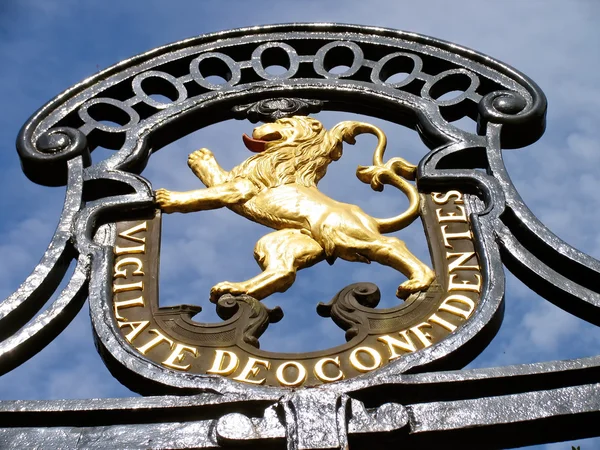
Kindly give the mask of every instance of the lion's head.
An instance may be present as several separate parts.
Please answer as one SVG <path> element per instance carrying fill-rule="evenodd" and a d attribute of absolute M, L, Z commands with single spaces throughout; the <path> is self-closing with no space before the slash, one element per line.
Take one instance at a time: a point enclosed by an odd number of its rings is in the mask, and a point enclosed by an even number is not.
<path fill-rule="evenodd" d="M 230 172 L 232 178 L 241 177 L 249 179 L 259 186 L 274 187 L 281 185 L 295 183 L 307 186 L 315 186 L 321 178 L 325 175 L 328 164 L 339 159 L 342 154 L 342 140 L 353 144 L 353 141 L 346 136 L 344 122 L 335 126 L 331 131 L 327 131 L 318 120 L 303 116 L 295 116 L 288 118 L 284 118 L 256 127 L 252 134 L 252 139 L 244 134 L 244 142 L 249 149 L 260 154 L 249 158 Z"/>

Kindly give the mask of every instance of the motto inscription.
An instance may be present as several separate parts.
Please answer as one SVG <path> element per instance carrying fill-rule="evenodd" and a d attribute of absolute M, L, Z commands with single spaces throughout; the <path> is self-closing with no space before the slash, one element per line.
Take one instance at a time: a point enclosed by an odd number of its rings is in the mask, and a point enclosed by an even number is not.
<path fill-rule="evenodd" d="M 344 300 L 338 295 L 330 304 L 319 304 L 320 315 L 335 317 L 335 311 L 344 302 L 350 302 L 366 315 L 366 320 L 358 321 L 353 332 L 347 332 L 348 342 L 341 346 L 317 352 L 298 354 L 281 354 L 261 350 L 236 329 L 236 323 L 246 323 L 245 308 L 262 304 L 247 296 L 225 298 L 217 308 L 223 318 L 227 302 L 238 305 L 235 312 L 221 324 L 203 324 L 192 321 L 192 315 L 200 311 L 199 307 L 186 306 L 159 308 L 157 294 L 157 256 L 159 252 L 160 213 L 149 219 L 118 223 L 114 249 L 113 292 L 114 317 L 123 336 L 139 353 L 168 369 L 224 376 L 240 382 L 290 387 L 309 386 L 338 381 L 375 370 L 405 355 L 431 346 L 453 332 L 471 317 L 480 299 L 482 276 L 472 238 L 472 233 L 462 195 L 458 190 L 421 196 L 424 211 L 422 215 L 432 251 L 437 280 L 426 292 L 412 295 L 399 307 L 379 310 L 375 308 L 377 300 L 361 298 L 359 291 Z"/>

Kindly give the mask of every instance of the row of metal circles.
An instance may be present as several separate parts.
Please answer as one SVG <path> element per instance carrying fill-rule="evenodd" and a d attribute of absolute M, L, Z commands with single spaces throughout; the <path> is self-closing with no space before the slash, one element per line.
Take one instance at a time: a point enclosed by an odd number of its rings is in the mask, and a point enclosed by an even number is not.
<path fill-rule="evenodd" d="M 294 48 L 287 44 L 279 42 L 271 42 L 260 45 L 254 50 L 249 64 L 260 77 L 265 80 L 285 80 L 295 77 L 301 62 L 312 62 L 315 72 L 323 78 L 331 80 L 349 78 L 353 76 L 364 66 L 371 67 L 370 81 L 376 85 L 399 89 L 419 78 L 425 81 L 420 93 L 422 98 L 435 102 L 440 106 L 449 106 L 459 103 L 472 96 L 479 85 L 479 79 L 476 74 L 463 68 L 448 70 L 433 76 L 422 73 L 423 61 L 418 55 L 406 52 L 395 52 L 387 55 L 376 62 L 365 61 L 362 49 L 355 43 L 346 41 L 335 41 L 322 46 L 313 57 L 299 56 Z M 204 88 L 213 91 L 221 91 L 233 88 L 241 79 L 241 71 L 248 63 L 237 62 L 227 55 L 217 52 L 210 52 L 199 55 L 190 62 L 190 73 L 191 79 Z M 159 110 L 184 102 L 189 97 L 183 80 L 161 71 L 151 70 L 139 74 L 133 78 L 132 87 L 137 99 Z M 127 102 L 104 97 L 89 100 L 78 111 L 80 117 L 88 125 L 107 132 L 125 132 L 141 121 L 139 115 L 131 105 L 131 100 Z M 128 119 L 118 123 L 106 124 L 93 117 L 89 110 L 99 106 L 109 110 L 117 107 Z M 169 101 L 161 101 L 154 98 L 144 88 L 144 82 L 162 83 L 170 92 Z M 438 100 L 445 92 L 457 90 L 452 86 L 457 86 L 461 93 L 452 99 Z M 280 66 L 286 70 L 278 74 L 269 72 L 268 68 L 274 65 Z M 388 81 L 394 74 L 407 74 L 402 80 Z M 210 78 L 211 74 L 222 77 L 222 83 L 213 83 Z M 334 67 L 342 70 L 331 71 Z"/>

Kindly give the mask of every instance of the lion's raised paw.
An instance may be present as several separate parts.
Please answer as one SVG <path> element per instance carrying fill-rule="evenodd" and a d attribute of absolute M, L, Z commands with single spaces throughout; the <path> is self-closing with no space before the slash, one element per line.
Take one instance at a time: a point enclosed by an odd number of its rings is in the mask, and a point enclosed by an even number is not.
<path fill-rule="evenodd" d="M 203 161 L 207 161 L 215 158 L 213 154 L 209 149 L 203 148 L 191 153 L 188 158 L 188 166 L 192 167 L 193 166 L 198 163 L 202 163 Z"/>

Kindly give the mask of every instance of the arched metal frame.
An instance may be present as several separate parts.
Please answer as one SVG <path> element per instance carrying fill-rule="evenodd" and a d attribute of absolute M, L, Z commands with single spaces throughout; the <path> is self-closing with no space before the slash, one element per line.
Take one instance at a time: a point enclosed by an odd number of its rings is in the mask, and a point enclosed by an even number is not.
<path fill-rule="evenodd" d="M 472 358 L 494 335 L 502 316 L 504 285 L 502 262 L 534 290 L 567 311 L 593 323 L 600 324 L 599 262 L 567 245 L 545 228 L 524 205 L 505 171 L 501 150 L 526 146 L 539 138 L 545 129 L 546 98 L 536 84 L 519 72 L 480 53 L 428 37 L 387 29 L 327 24 L 293 24 L 242 29 L 202 36 L 162 47 L 122 62 L 69 89 L 39 110 L 22 128 L 16 143 L 26 175 L 35 182 L 48 185 L 67 185 L 65 204 L 57 232 L 39 266 L 16 292 L 0 304 L 0 371 L 7 372 L 39 351 L 73 319 L 89 291 L 90 311 L 99 349 L 117 377 L 139 384 L 139 391 L 184 394 L 191 396 L 72 402 L 0 402 L 0 411 L 5 419 L 1 442 L 32 442 L 45 433 L 56 447 L 103 447 L 116 436 L 129 448 L 151 437 L 158 448 L 180 441 L 182 447 L 215 447 L 256 442 L 299 448 L 342 448 L 349 442 L 358 447 L 379 432 L 378 439 L 414 445 L 454 441 L 468 448 L 470 438 L 486 436 L 486 448 L 513 446 L 596 434 L 588 421 L 600 411 L 595 386 L 600 358 L 453 372 L 428 372 L 441 363 Z M 416 129 L 430 150 L 419 166 L 418 183 L 421 191 L 456 188 L 469 193 L 469 207 L 486 277 L 481 303 L 474 318 L 453 335 L 430 348 L 406 356 L 371 374 L 314 389 L 292 390 L 244 386 L 224 378 L 169 372 L 128 349 L 105 306 L 110 296 L 105 280 L 111 266 L 110 235 L 96 230 L 117 214 L 130 214 L 154 208 L 152 189 L 139 174 L 154 151 L 198 128 L 234 117 L 233 107 L 271 97 L 299 97 L 323 100 L 323 108 L 377 116 Z M 41 311 L 74 257 L 78 259 L 75 272 L 57 300 Z M 94 162 L 94 150 L 97 146 L 119 150 L 106 160 Z M 477 122 L 476 134 L 452 125 L 465 116 Z M 535 430 L 553 423 L 562 424 L 539 433 L 518 433 L 521 429 Z M 272 65 L 284 66 L 285 72 L 276 74 L 267 69 Z M 461 92 L 452 99 L 443 98 L 450 91 Z M 18 418 L 33 418 L 26 428 Z M 133 409 L 139 412 L 136 419 L 126 418 Z M 64 432 L 64 426 L 83 428 Z M 185 439 L 176 437 L 184 429 Z"/>

